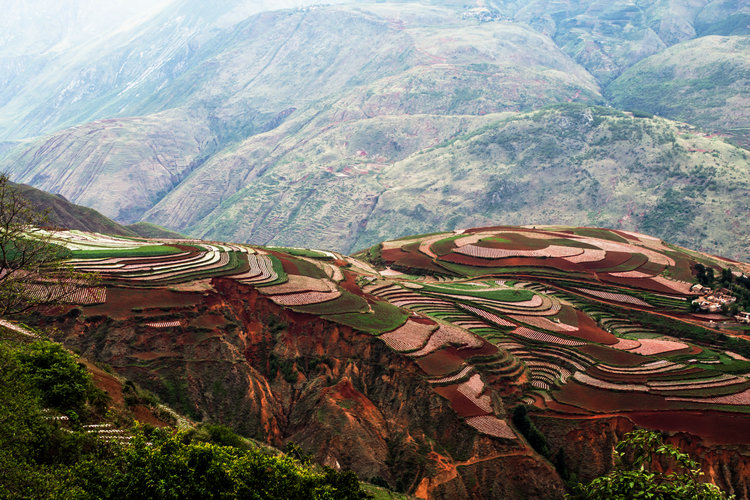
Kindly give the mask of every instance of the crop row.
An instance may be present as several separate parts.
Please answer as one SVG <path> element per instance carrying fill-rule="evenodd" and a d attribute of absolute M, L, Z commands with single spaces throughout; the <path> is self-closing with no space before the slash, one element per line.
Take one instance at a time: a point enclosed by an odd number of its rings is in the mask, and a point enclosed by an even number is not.
<path fill-rule="evenodd" d="M 28 296 L 34 300 L 42 301 L 53 300 L 67 303 L 85 305 L 102 303 L 106 302 L 106 287 L 80 287 L 74 284 L 36 284 L 32 283 L 23 285 Z"/>
<path fill-rule="evenodd" d="M 478 308 L 464 304 L 458 304 L 458 306 L 489 321 L 494 324 L 499 326 L 510 327 L 515 327 L 515 324 L 498 316 L 494 314 Z"/>
<path fill-rule="evenodd" d="M 469 365 L 466 365 L 456 374 L 440 378 L 428 380 L 431 384 L 445 384 L 452 383 L 465 380 L 473 370 L 473 367 Z"/>
<path fill-rule="evenodd" d="M 270 257 L 266 255 L 248 254 L 247 258 L 249 266 L 249 270 L 245 273 L 232 276 L 233 279 L 245 284 L 256 284 L 269 283 L 277 280 L 279 277 L 273 266 L 273 263 Z"/>
<path fill-rule="evenodd" d="M 145 323 L 145 326 L 156 328 L 163 328 L 178 327 L 182 326 L 182 322 L 179 320 L 174 320 L 170 321 L 153 322 Z"/>
<path fill-rule="evenodd" d="M 584 288 L 574 288 L 577 290 L 585 294 L 612 301 L 648 307 L 652 306 L 641 299 L 625 294 L 608 292 L 604 291 Z"/>
<path fill-rule="evenodd" d="M 546 248 L 534 250 L 510 249 L 503 249 L 483 247 L 470 244 L 454 249 L 453 252 L 484 259 L 496 259 L 512 257 L 554 258 L 557 257 L 572 257 L 584 253 L 584 249 L 575 247 L 558 246 L 552 245 Z"/>
<path fill-rule="evenodd" d="M 446 346 L 454 345 L 464 347 L 472 347 L 477 348 L 482 346 L 482 341 L 469 332 L 453 326 L 445 325 L 441 325 L 436 331 L 432 333 L 428 341 L 424 347 L 417 351 L 409 353 L 410 356 L 417 357 L 421 357 L 436 351 Z"/>
<path fill-rule="evenodd" d="M 433 331 L 436 329 L 436 325 L 418 323 L 412 320 L 408 320 L 405 324 L 393 331 L 381 334 L 379 338 L 383 340 L 386 344 L 394 350 L 401 352 L 406 352 L 415 351 L 424 347 Z"/>
<path fill-rule="evenodd" d="M 547 343 L 551 343 L 569 346 L 577 346 L 584 345 L 587 343 L 583 342 L 559 337 L 540 332 L 524 327 L 519 327 L 514 330 L 511 333 L 528 339 Z"/>
<path fill-rule="evenodd" d="M 471 376 L 468 381 L 460 383 L 457 388 L 458 391 L 477 405 L 480 409 L 489 413 L 492 413 L 491 398 L 487 395 L 483 394 L 485 386 L 481 379 L 481 377 L 478 373 Z"/>
<path fill-rule="evenodd" d="M 606 256 L 606 251 L 599 249 L 585 249 L 581 254 L 563 258 L 566 260 L 573 263 L 583 263 L 596 262 L 604 260 Z"/>
<path fill-rule="evenodd" d="M 510 315 L 508 316 L 516 321 L 530 325 L 539 328 L 556 332 L 575 332 L 580 329 L 576 326 L 568 325 L 564 323 L 552 321 L 545 317 L 539 316 Z"/>
<path fill-rule="evenodd" d="M 309 292 L 293 293 L 277 295 L 271 295 L 269 298 L 275 303 L 282 306 L 297 306 L 315 304 L 321 303 L 333 300 L 341 296 L 341 292 L 337 290 L 333 291 L 323 292 Z"/>
<path fill-rule="evenodd" d="M 482 416 L 471 417 L 466 419 L 466 423 L 479 431 L 480 432 L 492 436 L 505 439 L 517 439 L 517 437 L 507 422 L 503 421 L 492 415 L 484 415 Z"/>

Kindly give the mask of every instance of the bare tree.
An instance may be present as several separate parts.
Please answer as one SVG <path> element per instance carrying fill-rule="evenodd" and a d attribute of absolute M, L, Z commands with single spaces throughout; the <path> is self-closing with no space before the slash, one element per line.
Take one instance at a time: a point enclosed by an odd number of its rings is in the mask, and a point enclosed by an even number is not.
<path fill-rule="evenodd" d="M 41 305 L 73 301 L 77 295 L 96 284 L 96 280 L 93 275 L 76 272 L 73 267 L 65 263 L 65 249 L 51 243 L 52 233 L 41 229 L 49 225 L 47 214 L 35 208 L 23 196 L 4 173 L 0 173 L 0 317 L 21 313 Z"/>

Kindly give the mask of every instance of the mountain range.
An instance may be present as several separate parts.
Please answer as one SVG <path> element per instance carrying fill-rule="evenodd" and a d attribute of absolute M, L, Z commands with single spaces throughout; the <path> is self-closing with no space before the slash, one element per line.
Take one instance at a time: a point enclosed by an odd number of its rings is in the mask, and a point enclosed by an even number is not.
<path fill-rule="evenodd" d="M 47 22 L 59 27 L 0 45 L 0 66 L 5 76 L 0 91 L 0 167 L 16 180 L 62 195 L 126 224 L 146 220 L 192 236 L 267 244 L 316 245 L 347 252 L 410 232 L 499 223 L 566 223 L 648 231 L 694 248 L 740 258 L 748 249 L 748 132 L 749 8 L 740 2 L 695 0 L 650 2 L 592 1 L 365 3 L 273 9 L 269 3 L 225 3 L 210 7 L 186 0 L 155 5 L 148 15 L 134 16 L 124 29 L 105 31 L 106 22 L 89 38 L 71 36 L 64 17 Z M 84 1 L 70 23 L 93 16 Z"/>

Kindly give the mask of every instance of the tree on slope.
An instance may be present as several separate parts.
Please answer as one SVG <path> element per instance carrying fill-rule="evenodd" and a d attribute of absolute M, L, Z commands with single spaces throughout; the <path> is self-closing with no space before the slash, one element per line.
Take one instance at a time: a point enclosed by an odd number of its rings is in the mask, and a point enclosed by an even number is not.
<path fill-rule="evenodd" d="M 9 180 L 6 174 L 0 173 L 0 317 L 21 313 L 39 305 L 62 301 L 71 298 L 79 289 L 94 285 L 93 276 L 75 272 L 72 267 L 64 263 L 65 249 L 51 243 L 51 234 L 41 228 L 47 225 L 47 218 L 45 214 L 31 205 Z"/>
<path fill-rule="evenodd" d="M 730 497 L 713 484 L 701 482 L 699 478 L 703 475 L 699 464 L 673 445 L 665 444 L 658 433 L 644 430 L 635 430 L 625 435 L 623 440 L 616 445 L 615 452 L 616 465 L 615 470 L 586 484 L 577 484 L 568 498 L 580 499 L 607 500 L 654 499 L 658 500 L 677 499 L 702 500 L 728 500 L 735 497 Z"/>

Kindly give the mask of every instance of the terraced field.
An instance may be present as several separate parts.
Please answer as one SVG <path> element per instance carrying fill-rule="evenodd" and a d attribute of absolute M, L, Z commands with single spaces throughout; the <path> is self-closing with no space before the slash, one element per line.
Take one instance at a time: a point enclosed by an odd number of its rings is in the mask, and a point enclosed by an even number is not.
<path fill-rule="evenodd" d="M 301 314 L 319 316 L 375 336 L 392 350 L 418 365 L 432 390 L 449 401 L 456 413 L 479 432 L 507 441 L 519 438 L 506 416 L 506 408 L 525 403 L 554 414 L 592 415 L 645 410 L 671 412 L 674 428 L 694 410 L 710 409 L 739 414 L 749 412 L 750 343 L 689 310 L 692 265 L 699 259 L 720 274 L 722 269 L 749 274 L 750 265 L 693 253 L 635 233 L 587 228 L 545 227 L 498 227 L 475 229 L 390 241 L 349 257 L 337 253 L 302 249 L 268 248 L 205 241 L 129 239 L 72 231 L 54 233 L 54 241 L 72 251 L 75 268 L 100 274 L 104 287 L 78 297 L 84 307 L 123 308 L 115 303 L 123 290 L 158 289 L 207 291 L 218 279 L 232 280 L 257 291 L 273 303 Z M 190 318 L 157 318 L 142 324 L 153 329 L 185 328 Z"/>

